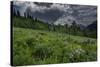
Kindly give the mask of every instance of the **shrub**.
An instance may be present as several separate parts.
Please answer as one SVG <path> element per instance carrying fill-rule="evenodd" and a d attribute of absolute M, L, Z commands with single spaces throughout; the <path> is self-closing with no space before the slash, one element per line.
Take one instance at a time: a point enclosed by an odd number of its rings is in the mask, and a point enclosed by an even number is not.
<path fill-rule="evenodd" d="M 68 45 L 63 49 L 63 62 L 75 62 L 80 61 L 81 58 L 82 60 L 81 55 L 83 55 L 85 52 L 81 47 L 80 45 L 72 44 Z"/>
<path fill-rule="evenodd" d="M 44 60 L 48 58 L 52 55 L 52 48 L 48 46 L 45 44 L 39 44 L 35 46 L 33 52 L 33 57 L 38 58 L 36 59 Z"/>
<path fill-rule="evenodd" d="M 17 66 L 21 65 L 34 64 L 33 61 L 34 60 L 31 56 L 31 52 L 29 48 L 28 49 L 27 45 L 23 44 L 25 43 L 20 42 L 16 44 L 14 44 L 13 49 L 13 65 Z"/>
<path fill-rule="evenodd" d="M 29 46 L 27 47 L 33 48 L 36 44 L 38 41 L 37 39 L 33 37 L 34 38 L 30 38 L 26 39 L 26 44 Z"/>

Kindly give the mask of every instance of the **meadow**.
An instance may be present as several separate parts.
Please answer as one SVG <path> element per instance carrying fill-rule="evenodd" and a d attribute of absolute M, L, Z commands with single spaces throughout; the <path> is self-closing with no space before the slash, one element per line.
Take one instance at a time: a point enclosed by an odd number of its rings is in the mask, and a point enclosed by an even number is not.
<path fill-rule="evenodd" d="M 78 36 L 70 35 L 65 33 L 59 32 L 50 31 L 40 30 L 31 29 L 25 28 L 13 27 L 13 46 L 12 44 L 13 48 L 12 47 L 13 51 L 13 65 L 19 66 L 22 65 L 29 65 L 50 64 L 67 63 L 79 62 L 96 61 L 97 59 L 97 39 L 93 38 Z"/>

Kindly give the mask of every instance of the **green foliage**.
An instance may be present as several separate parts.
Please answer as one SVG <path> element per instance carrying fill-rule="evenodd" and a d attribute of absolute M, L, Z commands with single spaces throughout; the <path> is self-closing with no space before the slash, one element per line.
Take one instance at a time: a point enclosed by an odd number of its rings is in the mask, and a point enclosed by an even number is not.
<path fill-rule="evenodd" d="M 30 29 L 22 28 L 15 28 L 14 26 L 13 31 L 13 40 L 14 38 L 13 43 L 13 65 L 21 65 L 38 64 L 46 64 L 63 63 L 75 62 L 92 61 L 96 61 L 97 59 L 97 50 L 96 39 L 89 38 L 85 37 L 75 36 L 69 35 L 65 33 L 60 33 L 49 31 L 34 30 Z"/>
<path fill-rule="evenodd" d="M 53 31 L 63 33 L 67 33 L 68 34 L 82 36 L 94 38 L 97 38 L 97 33 L 96 29 L 91 30 L 87 29 L 82 30 L 81 28 L 80 30 L 80 28 L 76 22 L 74 20 L 71 26 L 66 25 L 68 24 L 62 25 L 58 24 L 60 25 L 54 25 L 53 23 L 49 24 L 47 22 L 43 22 L 39 20 L 36 18 L 33 19 L 30 15 L 27 15 L 27 18 L 25 13 L 25 17 L 21 17 L 19 11 L 16 13 L 19 15 L 16 16 L 15 14 L 13 17 L 13 26 L 15 27 L 26 28 L 40 30 Z"/>
<path fill-rule="evenodd" d="M 36 19 L 34 21 L 32 18 L 28 17 L 28 18 L 16 16 L 14 16 L 13 19 L 13 26 L 16 27 L 25 28 L 34 29 L 47 30 L 48 30 L 48 24 L 44 23 L 43 22 Z"/>
<path fill-rule="evenodd" d="M 62 63 L 77 62 L 94 61 L 98 60 L 97 59 L 97 43 L 96 39 L 92 39 L 95 38 L 97 38 L 97 30 L 93 28 L 87 29 L 82 30 L 76 23 L 74 20 L 71 26 L 68 26 L 68 24 L 66 24 L 63 26 L 59 24 L 60 25 L 54 25 L 53 23 L 49 24 L 45 22 L 45 23 L 41 21 L 36 18 L 33 19 L 31 15 L 30 17 L 30 14 L 23 13 L 25 17 L 21 17 L 19 12 L 18 10 L 16 14 L 14 8 L 14 16 L 12 17 L 13 21 L 13 65 L 19 66 L 19 65 L 42 64 L 51 64 Z M 97 21 L 93 22 L 96 23 Z M 95 27 L 97 26 L 92 25 Z M 92 38 L 88 38 L 89 37 L 90 37 Z M 84 36 L 86 37 L 83 37 Z"/>
<path fill-rule="evenodd" d="M 23 41 L 16 41 L 18 42 L 14 43 L 13 48 L 13 65 L 22 65 L 35 64 L 33 62 L 34 60 L 31 56 L 31 52 L 28 46 L 26 44 L 25 45 Z"/>
<path fill-rule="evenodd" d="M 52 55 L 52 48 L 50 47 L 46 44 L 39 44 L 34 47 L 33 55 L 36 59 L 37 58 L 41 60 L 44 60 L 48 58 Z"/>
<path fill-rule="evenodd" d="M 63 50 L 64 56 L 64 60 L 62 61 L 67 62 L 79 62 L 80 61 L 81 63 L 82 59 L 85 59 L 80 56 L 84 56 L 85 50 L 83 50 L 81 46 L 76 44 L 69 44 L 71 45 L 66 45 L 68 46 L 64 47 L 64 52 Z"/>

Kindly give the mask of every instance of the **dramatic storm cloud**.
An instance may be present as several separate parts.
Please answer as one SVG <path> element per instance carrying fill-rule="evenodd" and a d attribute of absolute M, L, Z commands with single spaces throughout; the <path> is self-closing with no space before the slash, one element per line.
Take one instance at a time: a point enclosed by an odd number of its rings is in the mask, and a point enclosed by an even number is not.
<path fill-rule="evenodd" d="M 64 24 L 68 23 L 69 25 L 74 21 L 76 21 L 76 23 L 86 25 L 86 26 L 90 24 L 94 21 L 97 20 L 97 8 L 96 6 L 82 5 L 76 5 L 66 4 L 50 3 L 45 3 L 41 2 L 43 3 L 37 2 L 29 2 L 25 1 L 27 2 L 19 1 L 14 1 L 13 4 L 13 6 L 15 9 L 20 11 L 21 16 L 24 16 L 24 13 L 26 13 L 30 14 L 33 18 L 37 18 L 45 22 L 49 23 L 53 23 L 57 25 L 58 24 L 64 25 Z"/>

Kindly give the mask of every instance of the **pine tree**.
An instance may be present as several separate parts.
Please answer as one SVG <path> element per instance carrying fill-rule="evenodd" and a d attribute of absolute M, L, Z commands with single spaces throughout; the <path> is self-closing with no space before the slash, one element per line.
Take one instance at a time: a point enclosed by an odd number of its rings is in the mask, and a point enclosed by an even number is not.
<path fill-rule="evenodd" d="M 16 16 L 16 12 L 14 7 L 13 9 L 13 13 L 15 17 Z"/>
<path fill-rule="evenodd" d="M 20 16 L 20 13 L 17 9 L 17 16 Z"/>
<path fill-rule="evenodd" d="M 68 32 L 68 26 L 67 22 L 64 26 L 65 30 L 65 32 Z"/>
<path fill-rule="evenodd" d="M 25 13 L 24 12 L 24 17 L 28 18 L 27 17 L 27 14 Z"/>
<path fill-rule="evenodd" d="M 70 32 L 75 35 L 77 32 L 77 25 L 75 21 L 74 20 L 70 28 Z"/>

